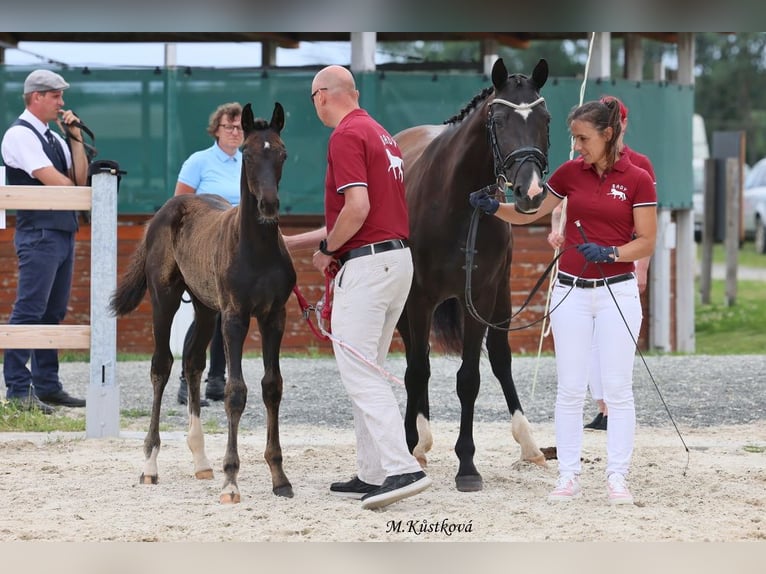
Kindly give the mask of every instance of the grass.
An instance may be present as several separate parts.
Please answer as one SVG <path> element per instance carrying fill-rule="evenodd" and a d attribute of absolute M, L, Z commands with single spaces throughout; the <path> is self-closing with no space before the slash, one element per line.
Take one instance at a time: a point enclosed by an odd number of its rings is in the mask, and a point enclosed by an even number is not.
<path fill-rule="evenodd" d="M 749 242 L 745 242 L 739 251 L 738 260 L 738 265 L 742 267 L 766 268 L 766 255 L 755 252 L 754 242 Z M 725 246 L 722 243 L 713 245 L 713 262 L 723 264 L 726 262 L 725 255 Z M 702 249 L 701 244 L 697 244 L 697 257 L 698 261 L 702 261 Z"/>
<path fill-rule="evenodd" d="M 695 295 L 695 323 L 696 353 L 701 354 L 719 355 L 730 354 L 762 354 L 766 348 L 766 284 L 759 281 L 739 280 L 737 284 L 737 294 L 735 304 L 731 306 L 725 305 L 725 281 L 713 279 L 711 283 L 711 304 L 702 305 L 699 290 Z M 766 269 L 766 255 L 756 253 L 753 242 L 746 242 L 739 251 L 738 266 Z M 723 244 L 715 244 L 713 248 L 713 263 L 725 263 L 725 250 Z M 701 247 L 698 245 L 698 257 L 701 257 Z"/>
<path fill-rule="evenodd" d="M 84 413 L 71 416 L 65 412 L 58 412 L 48 416 L 37 410 L 29 411 L 20 409 L 11 401 L 0 401 L 0 432 L 51 432 L 55 431 L 74 432 L 84 432 L 86 424 Z"/>
<path fill-rule="evenodd" d="M 696 352 L 700 354 L 721 355 L 732 354 L 762 354 L 766 348 L 766 286 L 762 281 L 738 281 L 736 303 L 731 306 L 724 305 L 725 280 L 713 280 L 711 286 L 711 304 L 701 305 L 699 292 L 696 296 L 695 322 Z"/>

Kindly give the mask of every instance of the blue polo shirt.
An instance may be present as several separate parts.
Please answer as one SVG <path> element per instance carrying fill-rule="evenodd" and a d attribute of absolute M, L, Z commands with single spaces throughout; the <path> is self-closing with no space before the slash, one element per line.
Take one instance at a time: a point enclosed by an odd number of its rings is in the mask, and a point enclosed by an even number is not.
<path fill-rule="evenodd" d="M 240 198 L 240 181 L 242 162 L 242 154 L 239 149 L 234 156 L 230 156 L 221 149 L 216 142 L 209 148 L 194 153 L 183 163 L 177 180 L 193 188 L 197 194 L 218 194 L 234 205 L 238 205 Z"/>

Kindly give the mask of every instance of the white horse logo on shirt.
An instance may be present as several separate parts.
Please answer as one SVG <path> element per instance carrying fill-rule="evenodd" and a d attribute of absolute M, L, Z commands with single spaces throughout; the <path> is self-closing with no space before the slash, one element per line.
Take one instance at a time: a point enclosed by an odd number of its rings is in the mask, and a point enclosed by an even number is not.
<path fill-rule="evenodd" d="M 389 159 L 390 164 L 387 171 L 393 171 L 396 178 L 403 181 L 403 170 L 402 168 L 403 162 L 402 158 L 392 155 L 388 148 L 384 148 Z"/>
<path fill-rule="evenodd" d="M 627 198 L 625 193 L 614 187 L 612 187 L 612 188 L 608 195 L 622 201 L 626 201 Z"/>

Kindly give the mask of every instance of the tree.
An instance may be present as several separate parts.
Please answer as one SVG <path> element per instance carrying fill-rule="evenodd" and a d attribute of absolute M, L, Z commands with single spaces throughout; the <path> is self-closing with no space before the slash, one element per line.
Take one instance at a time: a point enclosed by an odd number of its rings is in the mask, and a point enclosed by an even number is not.
<path fill-rule="evenodd" d="M 760 31 L 734 34 L 700 33 L 696 35 L 696 50 L 695 111 L 704 117 L 709 136 L 714 131 L 744 130 L 746 134 L 746 161 L 751 165 L 766 154 L 766 34 Z"/>

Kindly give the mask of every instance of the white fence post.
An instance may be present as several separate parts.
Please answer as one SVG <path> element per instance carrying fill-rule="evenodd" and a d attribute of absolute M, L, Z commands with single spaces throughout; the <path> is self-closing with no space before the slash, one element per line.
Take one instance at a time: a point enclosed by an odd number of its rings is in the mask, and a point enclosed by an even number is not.
<path fill-rule="evenodd" d="M 86 421 L 86 438 L 117 437 L 120 431 L 120 396 L 116 376 L 116 318 L 108 311 L 109 299 L 116 286 L 117 276 L 117 176 L 109 173 L 97 173 L 92 176 L 91 239 L 91 286 L 90 317 L 91 335 L 90 358 L 90 382 L 87 394 Z"/>

